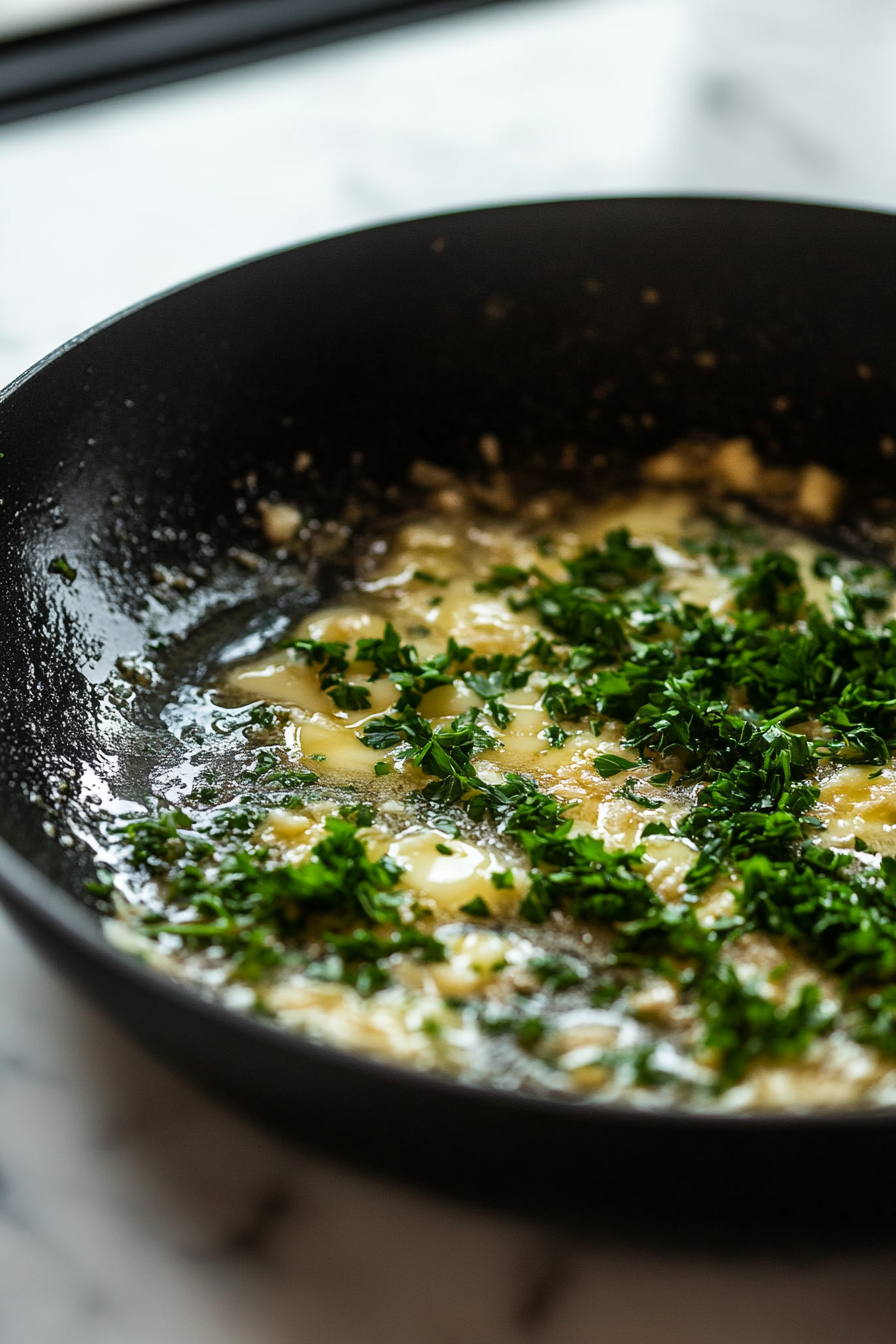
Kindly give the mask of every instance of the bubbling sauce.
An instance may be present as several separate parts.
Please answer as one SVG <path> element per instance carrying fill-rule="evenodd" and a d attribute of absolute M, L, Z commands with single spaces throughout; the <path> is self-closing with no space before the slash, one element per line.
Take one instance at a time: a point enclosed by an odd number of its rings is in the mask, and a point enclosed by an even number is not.
<path fill-rule="evenodd" d="M 258 656 L 225 669 L 190 702 L 227 723 L 250 760 L 228 783 L 211 775 L 187 796 L 170 797 L 110 828 L 115 915 L 105 925 L 113 942 L 232 1005 L 334 1046 L 464 1080 L 588 1100 L 727 1109 L 894 1105 L 896 1092 L 896 770 L 890 764 L 896 670 L 891 575 L 823 551 L 794 529 L 705 511 L 695 494 L 658 486 L 567 512 L 554 529 L 463 507 L 414 515 L 368 548 L 342 601 L 315 611 Z"/>

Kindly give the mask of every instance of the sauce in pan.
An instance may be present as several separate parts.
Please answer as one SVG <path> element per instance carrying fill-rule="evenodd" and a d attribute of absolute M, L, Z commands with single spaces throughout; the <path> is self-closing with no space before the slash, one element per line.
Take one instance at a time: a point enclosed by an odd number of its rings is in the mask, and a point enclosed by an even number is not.
<path fill-rule="evenodd" d="M 464 491 L 446 490 L 363 550 L 351 592 L 181 700 L 179 733 L 241 743 L 239 769 L 200 772 L 187 796 L 170 797 L 111 826 L 107 887 L 118 913 L 105 924 L 114 942 L 231 1004 L 327 1043 L 464 1080 L 597 1101 L 730 1109 L 894 1105 L 896 1093 L 896 785 L 896 630 L 892 574 L 823 550 L 800 533 L 678 486 L 668 454 L 642 491 L 586 507 L 481 508 Z M 831 507 L 835 481 L 810 479 L 806 515 Z M 268 505 L 262 521 L 272 541 L 296 522 L 287 506 Z M 728 472 L 751 469 L 749 455 L 729 451 Z"/>

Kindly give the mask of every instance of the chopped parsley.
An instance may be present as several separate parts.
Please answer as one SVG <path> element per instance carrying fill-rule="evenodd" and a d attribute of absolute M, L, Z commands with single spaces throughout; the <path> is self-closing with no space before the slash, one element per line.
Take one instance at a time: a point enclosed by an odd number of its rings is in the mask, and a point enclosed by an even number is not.
<path fill-rule="evenodd" d="M 499 564 L 478 587 L 533 615 L 540 631 L 524 654 L 483 656 L 451 639 L 442 651 L 423 659 L 389 622 L 380 636 L 347 643 L 294 639 L 282 645 L 312 668 L 338 711 L 370 709 L 369 683 L 387 677 L 399 692 L 393 708 L 358 727 L 360 742 L 393 758 L 373 765 L 376 778 L 407 762 L 428 778 L 415 803 L 449 841 L 482 824 L 493 827 L 529 866 L 519 919 L 533 927 L 571 919 L 603 932 L 599 957 L 540 953 L 528 960 L 529 981 L 512 1001 L 474 1006 L 480 1029 L 541 1057 L 551 1040 L 550 995 L 582 993 L 594 1007 L 627 1002 L 650 977 L 661 976 L 696 1022 L 692 1050 L 719 1092 L 743 1080 L 755 1062 L 795 1059 L 837 1023 L 887 1054 L 896 1054 L 896 859 L 872 856 L 859 836 L 851 853 L 818 846 L 816 771 L 821 763 L 863 762 L 884 768 L 896 743 L 896 621 L 873 622 L 890 606 L 894 581 L 889 571 L 823 553 L 813 573 L 831 586 L 830 618 L 810 601 L 793 557 L 768 549 L 741 561 L 745 538 L 721 530 L 716 540 L 684 542 L 730 577 L 731 609 L 715 615 L 663 586 L 663 568 L 654 551 L 618 528 L 553 571 Z M 377 818 L 370 804 L 354 801 L 325 819 L 322 835 L 301 863 L 282 863 L 252 839 L 271 807 L 295 807 L 320 782 L 310 771 L 283 771 L 274 752 L 263 749 L 243 776 L 256 792 L 224 806 L 205 784 L 191 798 L 203 811 L 165 807 L 121 823 L 118 834 L 133 866 L 153 879 L 161 899 L 142 919 L 146 933 L 179 937 L 187 948 L 223 947 L 232 958 L 234 976 L 256 981 L 285 962 L 368 995 L 390 986 L 396 961 L 444 962 L 447 948 L 431 933 L 431 914 L 402 887 L 404 869 L 387 854 L 372 858 L 363 833 Z M 681 782 L 692 804 L 675 822 L 638 821 L 641 842 L 624 851 L 574 827 L 575 809 L 512 770 L 499 778 L 477 767 L 481 754 L 499 752 L 513 713 L 505 697 L 529 685 L 536 672 L 548 746 L 560 748 L 579 726 L 600 734 L 609 719 L 625 724 L 621 747 L 634 757 L 602 752 L 592 762 L 602 780 L 625 776 L 614 796 L 648 814 L 677 799 Z M 838 1003 L 807 982 L 785 1000 L 772 990 L 788 967 L 762 981 L 741 980 L 729 954 L 745 934 L 782 938 L 839 980 Z M 650 837 L 676 836 L 694 850 L 681 898 L 668 905 L 648 882 Z M 653 1043 L 599 1054 L 599 1063 L 642 1086 L 678 1086 Z M 482 702 L 448 722 L 431 723 L 423 702 L 430 692 L 455 684 Z M 697 913 L 708 889 L 733 892 L 732 913 L 703 924 Z M 233 725 L 268 731 L 277 722 L 268 707 L 253 706 Z M 485 899 L 478 894 L 460 908 L 473 919 L 493 918 Z M 517 879 L 511 868 L 489 874 L 496 891 L 513 889 Z M 413 579 L 440 588 L 448 582 L 416 569 Z M 438 841 L 436 853 L 453 855 L 451 844 Z"/>
<path fill-rule="evenodd" d="M 634 769 L 637 763 L 625 758 L 609 753 L 605 753 L 595 758 L 593 763 L 595 768 L 602 778 L 610 778 L 620 773 Z"/>
<path fill-rule="evenodd" d="M 742 1080 L 750 1064 L 759 1059 L 774 1060 L 799 1058 L 816 1036 L 831 1028 L 833 1013 L 822 1004 L 818 987 L 813 984 L 804 985 L 793 1003 L 780 1008 L 762 994 L 758 987 L 743 984 L 730 964 L 718 963 L 702 978 L 699 992 L 704 1028 L 702 1047 L 716 1056 L 719 1073 L 716 1090 L 721 1091 Z"/>
<path fill-rule="evenodd" d="M 60 555 L 51 559 L 48 567 L 50 572 L 58 574 L 66 584 L 70 584 L 74 582 L 77 577 L 77 570 L 68 561 L 64 555 Z"/>
<path fill-rule="evenodd" d="M 477 895 L 460 907 L 461 911 L 471 916 L 481 918 L 486 918 L 490 917 L 490 911 L 486 903 L 482 897 Z"/>
<path fill-rule="evenodd" d="M 444 944 L 432 936 L 413 929 L 399 929 L 386 937 L 361 927 L 346 934 L 328 932 L 323 935 L 327 955 L 310 963 L 306 969 L 311 978 L 337 981 L 350 985 L 365 997 L 391 984 L 390 960 L 397 955 L 410 953 L 411 959 L 426 963 L 442 962 L 446 959 Z"/>

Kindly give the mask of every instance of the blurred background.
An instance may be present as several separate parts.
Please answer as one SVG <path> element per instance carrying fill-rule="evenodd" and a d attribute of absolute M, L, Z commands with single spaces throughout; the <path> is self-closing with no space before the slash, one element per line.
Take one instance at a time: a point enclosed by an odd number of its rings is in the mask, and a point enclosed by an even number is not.
<path fill-rule="evenodd" d="M 129 9 L 148 8 L 152 0 L 5 0 L 0 10 L 0 34 L 5 38 L 102 17 Z"/>
<path fill-rule="evenodd" d="M 339 0 L 284 0 L 155 6 L 135 0 L 0 0 L 0 386 L 83 328 L 152 293 L 252 254 L 369 223 L 480 204 L 594 194 L 751 193 L 891 208 L 896 204 L 896 6 L 889 0 L 523 0 L 467 7 L 449 3 L 344 6 Z M 146 1059 L 60 987 L 0 919 L 0 1341 L 4 1344 L 387 1344 L 500 1344 L 527 1340 L 613 1344 L 890 1344 L 896 1307 L 896 1256 L 886 1250 L 820 1260 L 794 1255 L 747 1262 L 675 1255 L 673 1249 L 575 1244 L 565 1233 L 460 1209 L 343 1172 L 261 1135 Z M 92 24 L 60 36 L 59 25 Z M 164 43 L 181 53 L 166 63 Z"/>
<path fill-rule="evenodd" d="M 586 194 L 702 192 L 768 194 L 886 206 L 896 203 L 896 103 L 891 72 L 896 61 L 896 7 L 888 0 L 575 0 L 519 0 L 405 25 L 195 79 L 0 126 L 0 384 L 85 326 L 150 293 L 245 256 L 322 234 L 401 216 L 492 202 Z M 0 0 L 0 31 L 8 34 L 99 9 L 135 12 L 132 0 Z"/>

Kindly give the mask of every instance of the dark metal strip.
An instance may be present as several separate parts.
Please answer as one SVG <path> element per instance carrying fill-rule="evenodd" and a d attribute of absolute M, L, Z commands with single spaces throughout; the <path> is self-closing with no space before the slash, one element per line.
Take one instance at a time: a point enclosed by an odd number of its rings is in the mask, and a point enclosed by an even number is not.
<path fill-rule="evenodd" d="M 459 10 L 502 2 L 498 0 L 184 0 L 0 43 L 0 124 L 166 83 Z"/>

